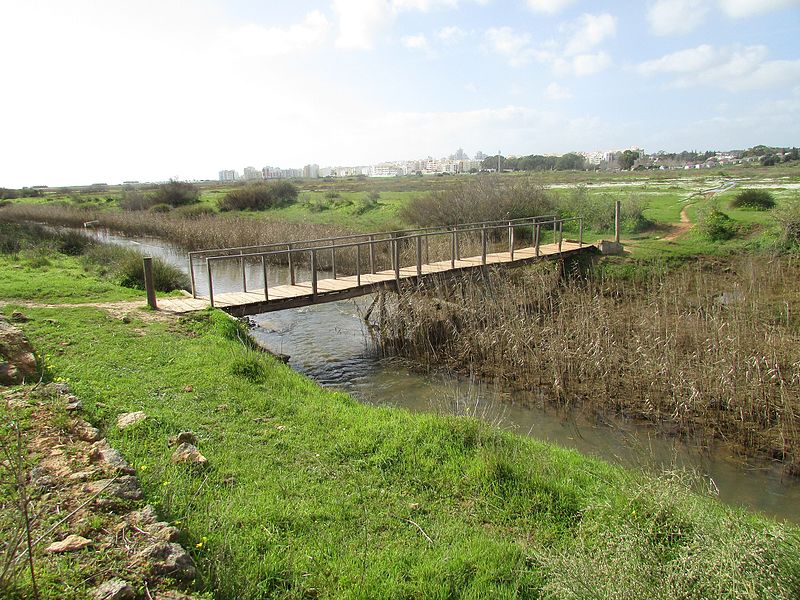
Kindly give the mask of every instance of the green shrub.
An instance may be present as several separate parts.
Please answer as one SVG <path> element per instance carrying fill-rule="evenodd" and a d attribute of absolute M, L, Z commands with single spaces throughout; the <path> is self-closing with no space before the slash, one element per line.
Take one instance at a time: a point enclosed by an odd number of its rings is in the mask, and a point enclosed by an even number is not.
<path fill-rule="evenodd" d="M 200 197 L 200 191 L 198 187 L 192 183 L 181 181 L 171 180 L 167 183 L 161 184 L 157 187 L 152 196 L 153 204 L 167 204 L 173 207 L 181 206 L 198 202 Z"/>
<path fill-rule="evenodd" d="M 168 204 L 162 203 L 152 205 L 149 209 L 150 212 L 159 213 L 166 213 L 172 211 L 172 206 Z"/>
<path fill-rule="evenodd" d="M 795 248 L 800 246 L 800 196 L 796 196 L 789 201 L 785 203 L 772 214 L 778 226 L 778 233 L 780 245 L 786 248 Z"/>
<path fill-rule="evenodd" d="M 370 191 L 358 200 L 354 210 L 355 214 L 360 215 L 376 208 L 379 206 L 378 201 L 380 197 L 380 193 L 376 191 Z"/>
<path fill-rule="evenodd" d="M 298 194 L 298 188 L 289 182 L 277 181 L 276 182 L 258 183 L 232 190 L 220 201 L 219 206 L 221 211 L 238 210 L 262 210 L 290 205 L 296 201 Z"/>
<path fill-rule="evenodd" d="M 78 256 L 84 254 L 92 242 L 88 237 L 77 231 L 66 231 L 59 233 L 56 237 L 56 243 L 58 251 L 65 255 Z"/>
<path fill-rule="evenodd" d="M 90 248 L 85 255 L 84 264 L 98 267 L 102 274 L 116 279 L 121 286 L 137 289 L 144 289 L 144 272 L 142 255 L 135 250 L 107 244 L 98 244 Z M 154 284 L 157 291 L 167 292 L 179 289 L 188 289 L 189 283 L 187 275 L 177 268 L 166 263 L 158 258 L 154 258 L 152 265 Z"/>
<path fill-rule="evenodd" d="M 331 205 L 329 201 L 323 198 L 312 198 L 306 201 L 305 206 L 307 210 L 313 213 L 317 213 L 322 212 L 331 208 Z"/>
<path fill-rule="evenodd" d="M 176 208 L 173 212 L 173 214 L 186 218 L 194 218 L 216 214 L 216 212 L 211 204 L 203 203 L 198 203 L 196 204 L 183 206 Z"/>
<path fill-rule="evenodd" d="M 699 228 L 706 237 L 713 241 L 721 241 L 728 240 L 735 237 L 738 232 L 738 225 L 726 214 L 716 208 L 712 208 L 702 216 L 699 224 Z"/>
<path fill-rule="evenodd" d="M 747 208 L 757 210 L 768 210 L 774 208 L 776 204 L 773 194 L 766 190 L 748 189 L 739 192 L 730 204 L 730 208 Z"/>
<path fill-rule="evenodd" d="M 120 207 L 124 210 L 133 211 L 146 210 L 155 204 L 155 202 L 153 198 L 139 190 L 134 189 L 132 190 L 125 190 L 120 201 Z"/>

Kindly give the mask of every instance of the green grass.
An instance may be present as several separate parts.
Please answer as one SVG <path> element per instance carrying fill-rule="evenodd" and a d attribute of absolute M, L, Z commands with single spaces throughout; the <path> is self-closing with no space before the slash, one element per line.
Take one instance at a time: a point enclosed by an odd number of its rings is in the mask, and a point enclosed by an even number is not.
<path fill-rule="evenodd" d="M 444 417 L 362 405 L 343 393 L 326 390 L 241 341 L 241 326 L 215 310 L 175 323 L 133 319 L 127 323 L 92 308 L 28 309 L 24 328 L 40 355 L 47 356 L 48 376 L 68 379 L 90 418 L 137 469 L 148 502 L 179 527 L 201 570 L 198 587 L 221 598 L 512 597 L 609 597 L 790 597 L 800 593 L 800 552 L 797 529 L 731 508 L 691 492 L 692 480 L 669 482 L 629 471 L 466 418 Z M 211 466 L 202 472 L 171 465 L 167 437 L 185 429 L 194 431 Z M 150 419 L 122 433 L 114 425 L 118 413 L 144 409 Z M 54 293 L 68 284 L 70 272 L 54 268 L 41 274 Z M 69 579 L 66 556 L 61 567 Z"/>

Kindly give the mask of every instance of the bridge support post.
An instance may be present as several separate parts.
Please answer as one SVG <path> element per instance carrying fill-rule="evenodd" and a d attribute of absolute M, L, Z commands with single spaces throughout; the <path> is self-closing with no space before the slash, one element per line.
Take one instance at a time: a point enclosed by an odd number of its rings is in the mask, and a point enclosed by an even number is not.
<path fill-rule="evenodd" d="M 193 255 L 190 251 L 189 256 L 189 268 L 191 281 L 191 285 L 192 297 L 195 298 L 197 297 L 196 288 L 195 276 L 193 259 Z"/>
<path fill-rule="evenodd" d="M 374 236 L 370 234 L 369 238 L 369 258 L 370 270 L 371 274 L 375 274 L 375 263 L 374 240 Z"/>
<path fill-rule="evenodd" d="M 615 242 L 618 244 L 620 241 L 620 236 L 621 214 L 621 201 L 617 200 L 615 203 Z"/>
<path fill-rule="evenodd" d="M 541 226 L 537 223 L 534 228 L 534 238 L 535 256 L 538 257 L 540 256 L 540 234 Z"/>
<path fill-rule="evenodd" d="M 241 259 L 241 270 L 242 278 L 243 292 L 247 294 L 246 273 L 246 262 L 242 251 L 240 251 Z"/>
<path fill-rule="evenodd" d="M 157 311 L 157 307 L 155 289 L 152 271 L 152 257 L 144 257 L 143 260 L 144 282 L 147 298 L 147 303 L 150 308 Z"/>
<path fill-rule="evenodd" d="M 400 259 L 399 244 L 396 235 L 393 244 L 393 263 L 394 267 L 396 283 L 398 294 L 400 290 L 400 265 L 399 263 Z"/>
<path fill-rule="evenodd" d="M 211 259 L 209 256 L 206 260 L 207 264 L 208 288 L 209 292 L 209 296 L 211 307 L 215 307 L 214 300 L 213 288 L 212 269 Z"/>
<path fill-rule="evenodd" d="M 514 258 L 515 234 L 515 230 L 513 225 L 509 220 L 509 250 L 510 258 L 513 262 Z"/>
<path fill-rule="evenodd" d="M 296 282 L 295 272 L 293 262 L 293 258 L 292 245 L 291 243 L 287 245 L 288 265 L 290 277 L 290 285 L 294 286 Z"/>
<path fill-rule="evenodd" d="M 486 226 L 484 225 L 481 229 L 481 255 L 482 265 L 486 266 L 487 250 L 487 243 Z"/>
<path fill-rule="evenodd" d="M 582 216 L 579 220 L 579 247 L 581 247 L 582 249 L 583 243 L 583 221 Z"/>
<path fill-rule="evenodd" d="M 559 254 L 562 253 L 563 237 L 563 221 L 559 221 L 558 230 L 559 228 L 558 243 L 558 248 Z"/>
<path fill-rule="evenodd" d="M 361 284 L 361 245 L 357 243 L 356 248 L 356 270 L 357 284 L 360 288 Z"/>

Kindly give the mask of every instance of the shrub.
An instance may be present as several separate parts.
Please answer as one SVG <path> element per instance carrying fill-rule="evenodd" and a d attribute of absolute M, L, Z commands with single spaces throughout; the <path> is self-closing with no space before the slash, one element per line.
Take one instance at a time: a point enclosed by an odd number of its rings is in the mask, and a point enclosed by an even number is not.
<path fill-rule="evenodd" d="M 191 183 L 181 181 L 171 180 L 167 183 L 161 184 L 157 187 L 152 196 L 153 200 L 153 204 L 167 204 L 173 207 L 181 206 L 198 202 L 200 197 L 200 191 L 198 187 Z"/>
<path fill-rule="evenodd" d="M 7 206 L 9 206 L 13 203 L 9 200 L 0 200 L 0 209 L 1 209 Z"/>
<path fill-rule="evenodd" d="M 132 211 L 145 210 L 156 204 L 152 197 L 138 190 L 125 190 L 120 201 L 120 207 L 124 210 Z"/>
<path fill-rule="evenodd" d="M 149 209 L 150 212 L 159 213 L 164 213 L 172 211 L 172 206 L 168 204 L 160 203 L 152 205 Z"/>
<path fill-rule="evenodd" d="M 699 225 L 700 229 L 704 235 L 713 241 L 722 241 L 731 239 L 738 233 L 738 225 L 726 214 L 716 208 L 712 208 L 702 216 Z"/>
<path fill-rule="evenodd" d="M 84 254 L 92 242 L 87 236 L 75 231 L 65 231 L 57 235 L 56 242 L 58 251 L 65 255 L 78 256 Z"/>
<path fill-rule="evenodd" d="M 99 266 L 102 274 L 109 275 L 117 279 L 121 286 L 137 289 L 144 289 L 144 273 L 142 255 L 134 250 L 106 244 L 98 244 L 90 248 L 85 255 L 84 263 Z M 154 258 L 152 265 L 154 284 L 157 291 L 167 292 L 179 289 L 187 289 L 189 285 L 188 276 L 181 271 L 158 258 Z"/>
<path fill-rule="evenodd" d="M 259 183 L 232 190 L 220 201 L 219 206 L 221 211 L 238 210 L 262 210 L 281 207 L 294 203 L 297 199 L 298 189 L 291 182 L 277 182 Z"/>
<path fill-rule="evenodd" d="M 322 212 L 331 208 L 330 202 L 324 199 L 312 198 L 307 200 L 305 204 L 306 209 L 313 213 L 317 213 Z"/>
<path fill-rule="evenodd" d="M 203 216 L 207 216 L 216 214 L 216 212 L 211 204 L 201 203 L 190 205 L 188 205 L 176 208 L 173 212 L 173 214 L 186 218 L 195 218 Z"/>
<path fill-rule="evenodd" d="M 553 195 L 529 178 L 515 178 L 510 181 L 505 181 L 496 176 L 482 175 L 463 181 L 458 181 L 445 190 L 433 192 L 425 196 L 413 198 L 400 213 L 401 218 L 415 225 L 422 226 L 452 225 L 462 223 L 522 218 L 553 213 Z"/>
<path fill-rule="evenodd" d="M 773 194 L 766 190 L 748 189 L 739 192 L 730 204 L 730 208 L 746 208 L 758 210 L 768 210 L 774 208 L 776 203 Z"/>
<path fill-rule="evenodd" d="M 360 215 L 365 213 L 378 207 L 378 201 L 380 197 L 380 192 L 374 191 L 369 192 L 357 201 L 354 211 L 356 215 Z"/>
<path fill-rule="evenodd" d="M 783 247 L 790 248 L 800 246 L 800 197 L 796 196 L 774 212 L 773 215 L 778 225 L 780 242 Z"/>

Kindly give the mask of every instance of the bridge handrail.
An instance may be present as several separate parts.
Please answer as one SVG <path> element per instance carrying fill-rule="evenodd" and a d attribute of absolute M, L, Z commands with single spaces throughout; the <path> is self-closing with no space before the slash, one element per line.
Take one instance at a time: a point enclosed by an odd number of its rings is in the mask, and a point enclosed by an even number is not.
<path fill-rule="evenodd" d="M 453 227 L 461 228 L 480 225 L 505 224 L 534 219 L 556 219 L 557 215 L 543 215 L 539 216 L 512 219 L 487 221 L 448 225 L 433 226 L 424 228 L 393 230 L 369 233 L 359 233 L 319 238 L 308 240 L 299 240 L 235 247 L 198 250 L 188 252 L 190 257 L 201 257 L 205 255 L 215 255 L 212 253 L 233 252 L 262 248 L 267 248 L 299 244 L 313 244 L 364 237 L 392 236 L 388 239 L 394 239 L 399 234 L 412 234 L 419 232 L 440 230 L 450 232 Z M 216 256 L 229 256 L 229 254 L 220 254 Z"/>
<path fill-rule="evenodd" d="M 563 223 L 568 222 L 579 222 L 579 244 L 583 247 L 583 217 L 560 217 L 547 215 L 516 219 L 492 221 L 398 231 L 393 233 L 407 233 L 408 235 L 374 239 L 374 234 L 363 234 L 321 239 L 329 245 L 293 248 L 291 243 L 280 243 L 261 246 L 252 246 L 226 250 L 239 250 L 239 254 L 223 254 L 206 257 L 210 303 L 214 307 L 212 264 L 227 260 L 241 261 L 243 291 L 247 293 L 246 260 L 261 258 L 264 277 L 264 298 L 269 301 L 267 257 L 287 255 L 291 286 L 295 284 L 295 271 L 293 265 L 293 256 L 299 253 L 310 253 L 312 295 L 317 294 L 317 251 L 331 251 L 333 280 L 337 278 L 336 267 L 336 251 L 351 248 L 357 249 L 356 270 L 357 284 L 361 286 L 361 247 L 369 246 L 370 273 L 375 273 L 374 258 L 374 246 L 388 242 L 391 253 L 392 268 L 399 286 L 400 280 L 400 241 L 416 239 L 416 268 L 418 277 L 422 275 L 422 241 L 425 241 L 426 255 L 428 237 L 451 235 L 451 264 L 454 269 L 456 261 L 460 261 L 458 234 L 481 232 L 481 256 L 483 265 L 487 264 L 487 231 L 502 228 L 508 231 L 509 252 L 512 260 L 514 256 L 515 230 L 520 227 L 533 227 L 533 241 L 535 256 L 539 256 L 541 226 L 553 225 L 553 239 L 561 253 L 563 240 Z M 189 255 L 190 269 L 193 297 L 197 297 L 193 259 L 196 252 Z M 370 239 L 339 244 L 333 243 L 338 239 L 351 239 L 359 237 L 369 237 Z M 246 249 L 288 246 L 280 249 L 243 253 Z M 304 243 L 317 243 L 313 240 Z"/>

